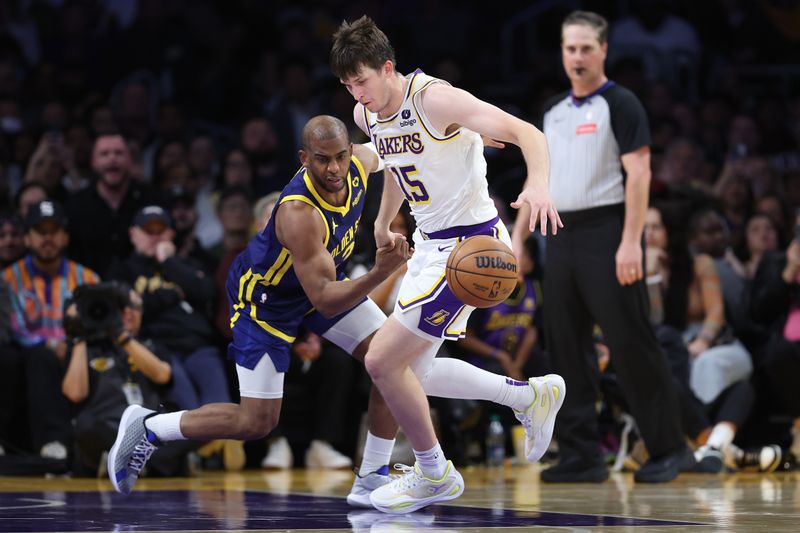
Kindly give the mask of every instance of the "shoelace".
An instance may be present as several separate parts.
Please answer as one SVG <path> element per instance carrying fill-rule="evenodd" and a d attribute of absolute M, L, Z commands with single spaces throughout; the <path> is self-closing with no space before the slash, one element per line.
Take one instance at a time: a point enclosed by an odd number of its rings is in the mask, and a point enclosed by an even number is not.
<path fill-rule="evenodd" d="M 533 429 L 533 412 L 515 412 L 515 416 L 519 422 L 523 425 L 526 431 L 526 434 L 531 434 Z"/>
<path fill-rule="evenodd" d="M 144 436 L 135 447 L 130 461 L 128 467 L 138 475 L 157 447 L 147 439 L 147 436 Z"/>
<path fill-rule="evenodd" d="M 394 468 L 402 473 L 393 480 L 393 483 L 396 483 L 398 492 L 403 492 L 414 487 L 421 479 L 414 467 L 399 463 L 395 463 Z"/>
<path fill-rule="evenodd" d="M 354 467 L 352 470 L 357 479 L 358 478 L 363 479 L 373 475 L 381 475 L 376 471 L 370 472 L 366 474 L 362 475 L 359 472 L 359 467 Z M 389 480 L 392 481 L 400 477 L 402 475 L 389 473 L 388 476 Z M 407 468 L 409 468 L 405 465 L 399 465 Z"/>
<path fill-rule="evenodd" d="M 517 419 L 525 428 L 529 433 L 533 427 L 533 412 L 536 410 L 535 407 L 533 409 L 527 408 L 521 411 L 513 410 L 514 414 Z M 535 391 L 536 395 L 534 399 L 533 404 L 540 402 L 541 394 L 543 394 L 538 387 Z"/>

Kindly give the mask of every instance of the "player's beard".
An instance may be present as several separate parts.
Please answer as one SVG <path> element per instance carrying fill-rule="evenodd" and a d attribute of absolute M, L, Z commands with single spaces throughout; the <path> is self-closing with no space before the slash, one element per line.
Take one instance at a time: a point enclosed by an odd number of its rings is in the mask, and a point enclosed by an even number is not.
<path fill-rule="evenodd" d="M 314 181 L 326 192 L 335 194 L 341 192 L 344 188 L 346 184 L 346 176 L 335 176 L 341 180 L 338 182 L 333 182 L 329 181 L 327 177 L 318 177 L 312 174 Z"/>

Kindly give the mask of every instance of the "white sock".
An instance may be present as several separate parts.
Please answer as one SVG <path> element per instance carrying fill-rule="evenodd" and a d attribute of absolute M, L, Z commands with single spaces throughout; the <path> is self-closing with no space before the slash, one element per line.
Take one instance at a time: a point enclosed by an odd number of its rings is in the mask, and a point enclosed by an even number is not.
<path fill-rule="evenodd" d="M 182 433 L 180 427 L 180 420 L 186 410 L 181 411 L 156 415 L 149 418 L 145 421 L 145 427 L 153 433 L 161 442 L 165 442 L 188 439 Z"/>
<path fill-rule="evenodd" d="M 722 449 L 733 441 L 734 435 L 735 437 L 734 431 L 728 423 L 719 423 L 714 426 L 706 444 L 714 448 Z"/>
<path fill-rule="evenodd" d="M 380 472 L 388 476 L 388 467 L 395 442 L 395 439 L 384 439 L 376 436 L 368 432 L 364 449 L 362 461 L 358 472 L 360 476 L 364 476 L 370 473 L 378 471 L 385 468 L 385 472 Z"/>
<path fill-rule="evenodd" d="M 528 408 L 536 398 L 535 393 L 527 381 L 517 381 L 510 378 L 492 373 L 455 358 L 438 358 L 433 361 L 431 370 L 422 382 L 423 387 L 427 395 L 439 397 L 461 399 L 478 399 L 490 401 L 521 411 Z"/>
<path fill-rule="evenodd" d="M 435 480 L 441 479 L 444 475 L 447 465 L 447 461 L 438 440 L 434 447 L 426 451 L 420 451 L 414 450 L 415 457 L 424 475 Z"/>

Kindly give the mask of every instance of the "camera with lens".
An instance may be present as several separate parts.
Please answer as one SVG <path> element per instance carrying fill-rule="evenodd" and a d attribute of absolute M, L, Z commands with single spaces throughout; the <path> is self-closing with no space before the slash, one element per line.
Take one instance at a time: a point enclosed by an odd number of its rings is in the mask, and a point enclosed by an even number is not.
<path fill-rule="evenodd" d="M 64 316 L 64 328 L 68 336 L 72 338 L 80 338 L 88 342 L 112 339 L 119 335 L 122 329 L 122 311 L 130 302 L 129 288 L 123 284 L 115 282 L 105 282 L 93 285 L 81 285 L 73 293 L 71 301 L 66 304 L 75 303 L 77 310 L 77 316 Z"/>

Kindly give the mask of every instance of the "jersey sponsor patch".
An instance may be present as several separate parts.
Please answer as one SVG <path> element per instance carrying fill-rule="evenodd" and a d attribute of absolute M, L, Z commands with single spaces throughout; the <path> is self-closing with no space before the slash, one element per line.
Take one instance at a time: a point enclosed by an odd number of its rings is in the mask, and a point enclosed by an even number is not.
<path fill-rule="evenodd" d="M 597 123 L 586 123 L 577 126 L 576 131 L 576 135 L 588 134 L 592 134 L 597 132 Z"/>

